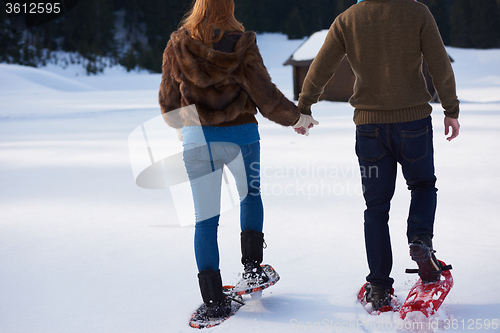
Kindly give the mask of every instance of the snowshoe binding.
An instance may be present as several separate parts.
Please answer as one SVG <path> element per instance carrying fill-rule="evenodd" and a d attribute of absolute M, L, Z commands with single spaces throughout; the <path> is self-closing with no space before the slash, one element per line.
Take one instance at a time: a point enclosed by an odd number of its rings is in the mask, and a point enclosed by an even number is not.
<path fill-rule="evenodd" d="M 410 291 L 400 311 L 401 318 L 404 319 L 410 312 L 421 312 L 427 317 L 434 315 L 440 307 L 454 284 L 450 270 L 452 269 L 452 265 L 447 265 L 442 261 L 436 259 L 430 237 L 422 236 L 415 236 L 409 245 L 411 258 L 417 263 L 419 269 L 407 269 L 405 273 L 417 273 L 420 277 Z"/>
<path fill-rule="evenodd" d="M 421 312 L 427 317 L 434 315 L 440 307 L 453 286 L 454 282 L 450 270 L 452 266 L 448 266 L 443 262 L 438 260 L 442 270 L 442 274 L 438 276 L 438 280 L 431 282 L 424 282 L 420 277 L 410 291 L 400 311 L 400 316 L 403 320 L 410 312 Z"/>
<path fill-rule="evenodd" d="M 220 324 L 235 314 L 244 304 L 242 297 L 233 293 L 234 286 L 223 286 L 223 292 L 226 298 L 220 302 L 216 302 L 204 303 L 198 307 L 191 317 L 189 324 L 191 327 L 201 329 L 214 327 Z"/>
<path fill-rule="evenodd" d="M 400 308 L 400 304 L 398 300 L 396 295 L 394 295 L 394 289 L 390 288 L 388 289 L 373 285 L 368 282 L 363 285 L 358 294 L 358 299 L 368 313 L 378 315 L 383 312 L 397 312 Z"/>
<path fill-rule="evenodd" d="M 263 290 L 273 285 L 279 280 L 279 276 L 275 270 L 269 265 L 260 265 L 263 261 L 263 249 L 267 246 L 264 240 L 264 233 L 252 230 L 246 230 L 241 232 L 241 249 L 242 255 L 241 262 L 244 267 L 244 271 L 239 282 L 235 285 L 235 290 L 238 295 L 249 294 L 254 298 L 260 298 Z"/>
<path fill-rule="evenodd" d="M 423 283 L 431 283 L 439 281 L 443 270 L 450 270 L 452 265 L 443 265 L 441 261 L 437 260 L 430 239 L 420 238 L 416 236 L 409 245 L 411 259 L 416 262 L 418 266 L 418 270 L 412 269 L 407 269 L 405 273 L 418 273 Z"/>
<path fill-rule="evenodd" d="M 255 298 L 260 298 L 262 290 L 266 289 L 271 286 L 277 283 L 280 279 L 279 274 L 275 271 L 273 267 L 267 264 L 262 265 L 257 265 L 259 266 L 247 269 L 245 265 L 245 270 L 239 282 L 235 285 L 234 290 L 235 294 L 240 295 L 248 294 Z"/>

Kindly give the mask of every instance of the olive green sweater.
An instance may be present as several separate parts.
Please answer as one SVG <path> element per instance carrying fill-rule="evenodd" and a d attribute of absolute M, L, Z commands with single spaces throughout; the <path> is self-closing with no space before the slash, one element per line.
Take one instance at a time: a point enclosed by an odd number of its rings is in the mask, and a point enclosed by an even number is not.
<path fill-rule="evenodd" d="M 354 115 L 355 124 L 407 122 L 424 118 L 430 115 L 432 108 L 429 104 L 431 97 L 427 90 L 422 70 L 422 55 L 425 59 L 446 116 L 458 119 L 459 103 L 456 93 L 455 80 L 449 57 L 446 51 L 433 16 L 425 5 L 411 0 L 366 0 L 352 6 L 337 17 L 331 26 L 321 49 L 312 63 L 304 82 L 298 105 L 302 113 L 309 114 L 311 105 L 317 102 L 325 87 L 346 54 L 356 77 L 353 94 L 348 102 L 355 108 Z"/>

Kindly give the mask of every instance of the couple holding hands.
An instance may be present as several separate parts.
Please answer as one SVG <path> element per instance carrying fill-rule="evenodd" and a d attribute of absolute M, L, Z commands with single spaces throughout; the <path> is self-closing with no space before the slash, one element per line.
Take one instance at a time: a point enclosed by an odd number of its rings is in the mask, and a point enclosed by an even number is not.
<path fill-rule="evenodd" d="M 264 240 L 263 229 L 264 216 L 260 188 L 260 151 L 258 126 L 255 116 L 258 110 L 265 118 L 284 126 L 291 126 L 298 134 L 308 135 L 310 129 L 319 124 L 312 116 L 311 105 L 316 103 L 343 58 L 347 56 L 356 77 L 354 92 L 349 101 L 354 108 L 354 122 L 356 126 L 356 152 L 361 168 L 377 167 L 377 177 L 362 177 L 363 193 L 366 205 L 364 224 L 367 259 L 370 272 L 366 279 L 371 284 L 366 298 L 376 310 L 389 304 L 393 280 L 390 276 L 392 265 L 392 253 L 388 226 L 390 202 L 394 193 L 397 165 L 401 164 L 411 197 L 407 227 L 407 239 L 424 282 L 438 279 L 442 268 L 434 253 L 432 241 L 437 198 L 435 183 L 430 96 L 421 70 L 424 57 L 444 111 L 445 135 L 451 131 L 448 141 L 459 135 L 459 106 L 452 67 L 433 16 L 425 5 L 412 0 L 361 0 L 335 18 L 322 47 L 311 65 L 304 82 L 297 106 L 286 98 L 272 82 L 257 46 L 255 32 L 246 32 L 242 24 L 234 18 L 234 0 L 195 0 L 177 30 L 171 36 L 163 55 L 162 74 L 159 96 L 161 110 L 168 125 L 182 131 L 185 167 L 190 181 L 195 207 L 195 228 L 194 243 L 200 289 L 208 318 L 226 317 L 230 310 L 230 302 L 223 293 L 219 262 L 217 232 L 220 213 L 220 195 L 222 171 L 225 164 L 235 177 L 240 199 L 241 249 L 244 269 L 242 278 L 248 286 L 264 284 L 269 278 L 262 268 Z M 195 105 L 198 120 L 181 111 L 180 117 L 169 117 L 171 111 Z"/>

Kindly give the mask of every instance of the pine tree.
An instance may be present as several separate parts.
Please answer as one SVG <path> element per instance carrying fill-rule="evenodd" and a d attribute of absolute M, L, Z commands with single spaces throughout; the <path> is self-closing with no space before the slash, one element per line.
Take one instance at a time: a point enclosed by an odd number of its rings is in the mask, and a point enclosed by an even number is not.
<path fill-rule="evenodd" d="M 473 36 L 472 41 L 472 47 L 477 48 L 492 48 L 498 46 L 498 38 L 500 33 L 499 18 L 500 13 L 498 10 L 499 6 L 497 0 L 482 0 L 480 1 L 473 1 L 471 5 L 472 7 L 472 17 L 471 32 Z"/>
<path fill-rule="evenodd" d="M 451 11 L 450 22 L 450 45 L 458 47 L 472 47 L 472 41 L 473 37 L 472 30 L 472 12 L 471 14 L 472 9 L 471 4 L 469 0 L 455 0 L 454 4 Z"/>
<path fill-rule="evenodd" d="M 103 57 L 109 57 L 114 58 L 117 53 L 114 37 L 114 25 L 113 4 L 111 0 L 86 0 L 85 2 L 81 2 L 72 10 L 62 17 L 64 30 L 64 39 L 62 45 L 63 51 L 76 51 L 85 58 L 88 59 L 87 72 L 95 74 L 102 71 L 107 64 L 101 62 Z"/>
<path fill-rule="evenodd" d="M 290 39 L 299 39 L 305 36 L 306 34 L 305 30 L 298 7 L 295 7 L 289 14 L 287 20 L 285 24 L 284 31 Z"/>
<path fill-rule="evenodd" d="M 500 46 L 499 36 L 500 24 L 498 18 L 500 14 L 500 8 L 499 1 L 495 0 L 467 1 L 469 0 L 456 0 L 452 8 L 450 22 L 450 44 L 453 46 L 468 48 L 490 48 Z"/>
<path fill-rule="evenodd" d="M 449 46 L 450 40 L 450 11 L 452 2 L 448 1 L 438 0 L 419 0 L 427 6 L 432 13 L 435 19 L 437 24 L 444 43 Z"/>
<path fill-rule="evenodd" d="M 320 5 L 316 6 L 316 11 L 315 15 L 319 18 L 319 22 L 320 26 L 314 30 L 328 29 L 331 25 L 335 19 L 336 7 L 336 2 L 331 0 L 320 0 L 319 4 Z"/>
<path fill-rule="evenodd" d="M 104 65 L 100 62 L 102 57 L 110 57 L 130 69 L 140 66 L 158 73 L 161 69 L 161 57 L 170 35 L 178 26 L 191 1 L 160 0 L 81 0 L 78 5 L 62 17 L 50 22 L 17 34 L 10 31 L 6 15 L 0 15 L 0 61 L 17 63 L 35 66 L 47 60 L 52 50 L 61 50 L 78 53 L 88 59 L 88 72 L 95 73 L 101 71 Z M 243 23 L 246 29 L 261 32 L 283 32 L 290 38 L 301 38 L 319 30 L 329 28 L 336 16 L 355 4 L 355 0 L 235 0 L 235 17 Z M 445 44 L 453 46 L 483 48 L 500 47 L 500 0 L 418 0 L 428 6 L 436 20 Z M 115 23 L 121 18 L 120 14 L 124 15 L 125 36 L 120 45 L 115 42 Z"/>
<path fill-rule="evenodd" d="M 336 15 L 338 15 L 343 12 L 351 6 L 356 3 L 355 1 L 347 0 L 337 0 L 336 3 Z"/>
<path fill-rule="evenodd" d="M 235 4 L 235 15 L 236 19 L 242 23 L 245 27 L 247 29 L 251 30 L 255 30 L 256 24 L 254 24 L 254 18 L 257 17 L 257 9 L 255 5 L 251 2 L 246 0 L 234 0 Z"/>
<path fill-rule="evenodd" d="M 167 43 L 171 33 L 177 29 L 187 7 L 177 1 L 153 0 L 149 0 L 143 3 L 142 8 L 146 25 L 145 33 L 147 40 L 147 45 L 143 53 L 142 61 L 139 65 L 157 72 L 161 72 L 162 53 Z"/>

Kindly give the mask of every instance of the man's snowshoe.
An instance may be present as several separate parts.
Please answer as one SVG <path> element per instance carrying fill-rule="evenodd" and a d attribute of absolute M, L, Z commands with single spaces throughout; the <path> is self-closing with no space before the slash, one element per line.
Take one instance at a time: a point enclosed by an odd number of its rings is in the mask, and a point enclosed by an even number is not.
<path fill-rule="evenodd" d="M 361 287 L 357 298 L 363 306 L 367 312 L 374 315 L 378 315 L 383 312 L 397 312 L 400 308 L 400 304 L 392 288 L 388 289 L 381 288 L 377 286 L 372 285 L 368 282 Z"/>
<path fill-rule="evenodd" d="M 419 269 L 407 269 L 405 273 L 418 273 L 420 278 L 411 289 L 400 311 L 401 318 L 404 319 L 408 313 L 416 311 L 422 312 L 427 317 L 432 316 L 440 307 L 453 285 L 453 279 L 450 271 L 452 267 L 437 259 L 434 254 L 435 252 L 432 247 L 432 242 L 429 236 L 415 236 L 409 245 L 411 258 L 417 263 Z"/>
<path fill-rule="evenodd" d="M 429 317 L 436 313 L 444 301 L 449 292 L 453 286 L 454 282 L 450 271 L 451 267 L 450 265 L 447 266 L 444 262 L 438 261 L 442 270 L 442 274 L 438 276 L 437 280 L 433 282 L 425 282 L 420 277 L 410 291 L 400 311 L 401 318 L 404 319 L 408 313 L 416 311 L 422 312 L 427 317 Z M 407 270 L 407 272 L 413 273 L 417 273 L 419 270 Z"/>
<path fill-rule="evenodd" d="M 419 240 L 415 240 L 409 244 L 411 258 L 417 263 L 418 267 L 418 273 L 422 281 L 425 283 L 435 282 L 439 280 L 439 277 L 444 269 L 451 269 L 451 266 L 448 268 L 442 265 L 440 261 L 438 261 L 434 254 L 436 251 L 433 250 L 431 245 L 428 245 L 425 241 Z M 415 273 L 415 270 L 407 270 L 408 273 Z"/>

